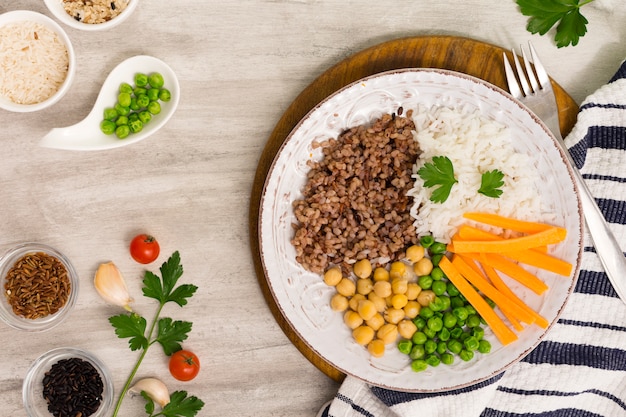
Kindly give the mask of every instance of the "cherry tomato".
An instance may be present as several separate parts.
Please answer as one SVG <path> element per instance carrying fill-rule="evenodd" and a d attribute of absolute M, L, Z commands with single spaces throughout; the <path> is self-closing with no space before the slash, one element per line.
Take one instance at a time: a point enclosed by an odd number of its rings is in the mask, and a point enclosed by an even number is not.
<path fill-rule="evenodd" d="M 160 247 L 156 239 L 152 236 L 145 234 L 140 234 L 133 238 L 130 244 L 130 253 L 133 259 L 139 263 L 146 264 L 153 262 L 159 255 L 160 251 Z"/>
<path fill-rule="evenodd" d="M 189 381 L 196 377 L 200 369 L 200 363 L 198 357 L 192 352 L 185 350 L 180 350 L 171 355 L 169 363 L 169 369 L 172 376 L 176 379 L 182 381 Z"/>

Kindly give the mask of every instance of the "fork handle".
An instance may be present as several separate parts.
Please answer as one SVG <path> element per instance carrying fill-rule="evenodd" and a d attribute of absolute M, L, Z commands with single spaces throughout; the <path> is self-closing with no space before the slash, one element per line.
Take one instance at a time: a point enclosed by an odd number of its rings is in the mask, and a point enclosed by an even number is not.
<path fill-rule="evenodd" d="M 626 304 L 626 258 L 615 237 L 611 231 L 609 225 L 577 168 L 572 164 L 579 189 L 584 216 L 598 256 L 610 281 L 621 300 Z M 570 160 L 571 159 L 570 153 L 566 151 Z"/>

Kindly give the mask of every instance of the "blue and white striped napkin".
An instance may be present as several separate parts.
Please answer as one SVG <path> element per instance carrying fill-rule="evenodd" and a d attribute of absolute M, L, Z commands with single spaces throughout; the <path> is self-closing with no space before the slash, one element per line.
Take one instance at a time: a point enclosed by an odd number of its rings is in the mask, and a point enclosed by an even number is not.
<path fill-rule="evenodd" d="M 503 373 L 479 384 L 462 389 L 435 394 L 419 394 L 398 392 L 372 387 L 352 377 L 347 377 L 332 402 L 321 414 L 325 417 L 598 417 L 626 416 L 626 306 L 619 298 L 605 275 L 590 238 L 586 232 L 584 253 L 578 283 L 560 318 L 536 349 L 519 363 Z M 587 98 L 580 107 L 577 124 L 566 139 L 568 147 L 622 248 L 626 248 L 626 61 L 609 83 Z"/>

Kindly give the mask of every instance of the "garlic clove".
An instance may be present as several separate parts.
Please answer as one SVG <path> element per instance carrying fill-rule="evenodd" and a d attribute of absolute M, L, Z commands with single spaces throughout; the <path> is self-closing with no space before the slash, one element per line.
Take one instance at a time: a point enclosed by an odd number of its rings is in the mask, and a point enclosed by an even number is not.
<path fill-rule="evenodd" d="M 140 392 L 145 392 L 148 396 L 162 408 L 166 406 L 170 401 L 170 396 L 167 388 L 163 382 L 155 378 L 144 378 L 135 383 L 128 391 L 131 395 L 137 395 L 142 393 Z"/>
<path fill-rule="evenodd" d="M 129 311 L 133 311 L 129 304 L 133 301 L 132 297 L 129 294 L 125 281 L 120 271 L 113 262 L 108 262 L 100 265 L 95 273 L 94 282 L 95 287 L 100 296 L 106 301 L 111 304 L 123 307 Z"/>

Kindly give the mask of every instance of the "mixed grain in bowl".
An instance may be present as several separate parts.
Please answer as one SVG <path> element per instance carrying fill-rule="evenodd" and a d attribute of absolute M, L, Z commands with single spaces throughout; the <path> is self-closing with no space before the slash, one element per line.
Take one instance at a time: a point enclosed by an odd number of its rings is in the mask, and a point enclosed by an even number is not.
<path fill-rule="evenodd" d="M 0 107 L 13 112 L 28 112 L 40 110 L 50 106 L 60 100 L 69 89 L 75 72 L 75 58 L 73 48 L 68 36 L 58 24 L 46 16 L 36 12 L 19 10 L 0 14 L 0 48 L 3 52 L 0 56 Z"/>
<path fill-rule="evenodd" d="M 0 317 L 9 325 L 17 329 L 29 331 L 38 331 L 50 329 L 65 319 L 75 304 L 78 291 L 78 277 L 70 261 L 59 251 L 47 245 L 36 243 L 25 243 L 10 249 L 0 261 L 0 276 L 4 296 L 0 298 Z"/>
<path fill-rule="evenodd" d="M 88 31 L 95 31 L 108 29 L 116 26 L 120 24 L 130 16 L 137 5 L 137 0 L 44 0 L 45 4 L 53 15 L 64 24 L 76 29 Z"/>

